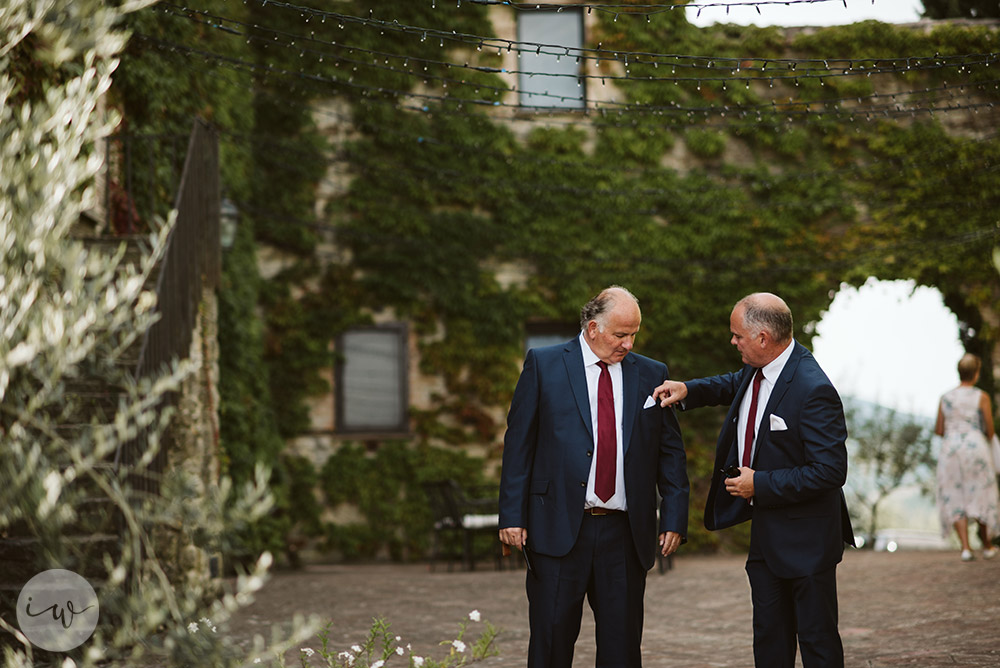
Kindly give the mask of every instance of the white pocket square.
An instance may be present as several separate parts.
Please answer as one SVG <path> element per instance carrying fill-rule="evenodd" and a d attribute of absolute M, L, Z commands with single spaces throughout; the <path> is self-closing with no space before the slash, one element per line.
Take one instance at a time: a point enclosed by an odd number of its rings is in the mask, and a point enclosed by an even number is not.
<path fill-rule="evenodd" d="M 777 415 L 772 414 L 769 416 L 770 422 L 770 431 L 783 431 L 788 429 L 785 421 L 781 417 Z"/>
<path fill-rule="evenodd" d="M 643 409 L 647 409 L 655 405 L 656 405 L 656 403 L 653 398 L 652 396 L 648 396 L 644 404 Z"/>

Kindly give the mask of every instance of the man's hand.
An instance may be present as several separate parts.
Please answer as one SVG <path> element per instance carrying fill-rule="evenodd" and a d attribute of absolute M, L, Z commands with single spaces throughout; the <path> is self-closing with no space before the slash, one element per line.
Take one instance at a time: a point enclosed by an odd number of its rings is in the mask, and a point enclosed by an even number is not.
<path fill-rule="evenodd" d="M 670 531 L 659 534 L 659 542 L 661 549 L 661 554 L 664 556 L 668 556 L 677 550 L 681 543 L 681 538 L 680 534 Z"/>
<path fill-rule="evenodd" d="M 518 527 L 499 529 L 499 539 L 503 544 L 515 547 L 521 551 L 527 539 L 527 529 Z"/>
<path fill-rule="evenodd" d="M 683 382 L 667 380 L 653 391 L 652 395 L 654 399 L 660 400 L 661 407 L 669 406 L 681 401 L 686 397 L 688 393 L 686 385 Z"/>
<path fill-rule="evenodd" d="M 747 499 L 751 499 L 754 495 L 754 481 L 753 483 L 754 470 L 748 467 L 740 467 L 740 476 L 725 479 L 725 484 L 727 492 L 734 496 L 738 496 Z"/>

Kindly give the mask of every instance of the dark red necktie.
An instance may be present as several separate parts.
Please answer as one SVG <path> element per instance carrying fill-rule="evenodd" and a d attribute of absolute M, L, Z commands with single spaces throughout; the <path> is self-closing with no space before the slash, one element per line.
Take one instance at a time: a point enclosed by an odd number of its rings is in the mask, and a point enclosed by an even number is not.
<path fill-rule="evenodd" d="M 611 378 L 606 363 L 602 361 L 598 361 L 601 370 L 599 379 L 597 397 L 597 411 L 598 433 L 596 471 L 595 478 L 595 492 L 599 499 L 605 502 L 615 494 L 617 446 L 617 440 L 615 422 L 615 405 Z"/>
<path fill-rule="evenodd" d="M 754 377 L 753 381 L 751 402 L 748 413 L 744 447 L 742 461 L 742 467 L 750 467 L 756 419 L 759 388 L 763 376 L 762 369 L 758 368 Z"/>

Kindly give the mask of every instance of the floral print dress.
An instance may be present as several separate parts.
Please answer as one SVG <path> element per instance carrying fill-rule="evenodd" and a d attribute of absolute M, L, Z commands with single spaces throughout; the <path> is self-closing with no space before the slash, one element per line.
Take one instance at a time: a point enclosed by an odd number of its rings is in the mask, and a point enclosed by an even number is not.
<path fill-rule="evenodd" d="M 986 524 L 994 536 L 998 528 L 998 491 L 989 443 L 983 433 L 979 405 L 982 390 L 968 386 L 960 386 L 944 394 L 941 400 L 941 409 L 944 420 L 944 432 L 937 467 L 937 492 L 939 513 L 943 535 L 948 536 L 955 522 L 964 517 Z"/>

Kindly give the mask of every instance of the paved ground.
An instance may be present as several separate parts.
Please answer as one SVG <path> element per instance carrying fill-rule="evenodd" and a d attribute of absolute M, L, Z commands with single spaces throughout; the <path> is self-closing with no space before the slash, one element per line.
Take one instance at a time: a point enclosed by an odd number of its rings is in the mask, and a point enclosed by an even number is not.
<path fill-rule="evenodd" d="M 474 608 L 501 630 L 498 640 L 500 655 L 478 664 L 484 667 L 524 667 L 528 636 L 523 570 L 494 571 L 487 563 L 474 572 L 430 572 L 426 565 L 311 566 L 303 571 L 277 574 L 259 594 L 256 602 L 233 621 L 236 636 L 248 640 L 255 632 L 269 638 L 271 623 L 289 619 L 296 612 L 315 614 L 331 622 L 330 643 L 338 651 L 364 639 L 372 618 L 380 615 L 391 623 L 393 631 L 426 655 L 442 659 L 446 651 L 437 643 L 455 638 L 460 623 Z M 957 552 L 917 551 L 891 553 L 851 550 L 839 568 L 841 628 L 848 668 L 1000 666 L 1000 559 L 962 563 Z M 648 577 L 643 652 L 645 668 L 746 668 L 752 666 L 749 588 L 741 556 L 698 557 L 682 555 L 674 560 L 674 569 L 662 575 L 654 569 Z M 594 666 L 593 624 L 586 609 L 574 667 Z M 470 622 L 466 640 L 473 638 L 478 625 Z"/>

